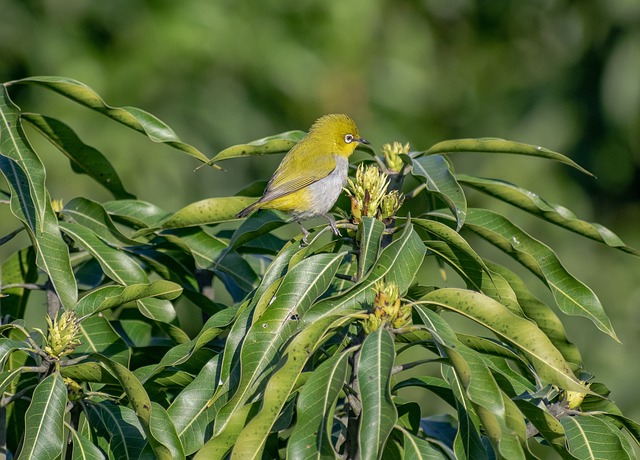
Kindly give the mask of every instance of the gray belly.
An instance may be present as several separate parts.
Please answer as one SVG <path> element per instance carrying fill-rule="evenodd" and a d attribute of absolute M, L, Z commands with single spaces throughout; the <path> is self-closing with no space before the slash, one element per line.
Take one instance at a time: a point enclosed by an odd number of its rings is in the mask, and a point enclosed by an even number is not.
<path fill-rule="evenodd" d="M 305 219 L 325 214 L 333 207 L 339 196 L 347 180 L 348 170 L 348 160 L 342 157 L 336 156 L 336 168 L 326 177 L 310 185 L 309 188 L 312 193 L 313 199 L 312 210 L 302 213 L 296 213 L 294 218 L 298 220 Z"/>

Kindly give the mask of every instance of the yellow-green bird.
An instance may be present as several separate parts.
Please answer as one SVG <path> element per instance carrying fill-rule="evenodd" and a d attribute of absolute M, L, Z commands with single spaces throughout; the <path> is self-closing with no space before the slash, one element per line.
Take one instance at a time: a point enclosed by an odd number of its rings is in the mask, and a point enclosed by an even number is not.
<path fill-rule="evenodd" d="M 370 144 L 367 140 L 360 137 L 357 126 L 351 118 L 343 114 L 330 114 L 321 117 L 312 125 L 307 135 L 286 154 L 268 184 L 261 198 L 237 214 L 238 217 L 245 217 L 259 209 L 270 209 L 283 211 L 292 215 L 292 219 L 299 223 L 306 243 L 308 232 L 299 221 L 322 215 L 328 219 L 334 234 L 339 235 L 335 221 L 329 212 L 337 200 L 347 180 L 348 170 L 348 160 L 359 143 Z"/>

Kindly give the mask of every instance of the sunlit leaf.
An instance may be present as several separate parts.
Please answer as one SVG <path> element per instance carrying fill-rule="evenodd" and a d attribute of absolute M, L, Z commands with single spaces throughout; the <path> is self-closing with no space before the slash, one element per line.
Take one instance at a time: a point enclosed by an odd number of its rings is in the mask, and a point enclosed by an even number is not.
<path fill-rule="evenodd" d="M 75 431 L 73 428 L 69 430 L 72 440 L 73 450 L 71 460 L 104 460 L 105 456 L 102 452 L 91 440 Z"/>
<path fill-rule="evenodd" d="M 144 134 L 153 142 L 163 143 L 182 151 L 191 156 L 203 162 L 207 162 L 208 158 L 196 148 L 181 141 L 169 126 L 150 113 L 134 107 L 112 107 L 106 104 L 96 92 L 86 85 L 78 81 L 69 78 L 56 76 L 35 76 L 13 81 L 8 84 L 32 84 L 44 87 L 98 112 L 128 127 Z"/>
<path fill-rule="evenodd" d="M 207 225 L 237 220 L 236 214 L 244 208 L 254 202 L 257 198 L 237 196 L 229 197 L 211 198 L 192 203 L 173 214 L 161 223 L 161 227 L 164 229 L 188 227 L 202 225 Z"/>
<path fill-rule="evenodd" d="M 437 143 L 424 152 L 425 155 L 442 154 L 460 152 L 495 153 L 525 155 L 538 157 L 557 161 L 570 166 L 586 174 L 592 176 L 592 174 L 567 157 L 561 154 L 540 146 L 536 146 L 497 138 L 478 138 L 476 139 L 464 139 L 448 140 Z"/>
<path fill-rule="evenodd" d="M 234 158 L 277 153 L 283 153 L 289 150 L 307 134 L 303 131 L 290 131 L 279 134 L 270 136 L 250 142 L 246 144 L 241 144 L 229 147 L 223 150 L 211 158 L 210 162 L 216 162 Z"/>
<path fill-rule="evenodd" d="M 640 256 L 640 251 L 627 245 L 613 232 L 600 224 L 587 222 L 579 219 L 567 208 L 550 202 L 535 193 L 508 182 L 495 179 L 489 179 L 457 174 L 458 181 L 531 213 L 536 216 L 581 235 L 633 255 Z"/>
<path fill-rule="evenodd" d="M 585 415 L 573 417 L 563 417 L 559 420 L 565 431 L 568 449 L 571 454 L 580 459 L 590 460 L 601 459 L 632 460 L 636 458 L 633 449 L 620 430 L 612 423 L 601 417 Z"/>
<path fill-rule="evenodd" d="M 531 271 L 548 285 L 559 308 L 566 314 L 583 316 L 589 318 L 599 329 L 618 340 L 610 322 L 599 300 L 592 290 L 574 277 L 565 269 L 553 251 L 543 243 L 535 239 L 504 217 L 487 209 L 470 209 L 467 218 L 466 227 L 478 234 L 515 259 Z"/>

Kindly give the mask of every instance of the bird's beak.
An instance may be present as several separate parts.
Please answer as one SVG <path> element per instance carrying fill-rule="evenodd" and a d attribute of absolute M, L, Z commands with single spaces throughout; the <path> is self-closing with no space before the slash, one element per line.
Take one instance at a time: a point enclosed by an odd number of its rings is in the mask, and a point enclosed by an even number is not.
<path fill-rule="evenodd" d="M 367 140 L 363 138 L 358 138 L 357 141 L 358 142 L 362 144 L 370 145 L 370 142 Z"/>

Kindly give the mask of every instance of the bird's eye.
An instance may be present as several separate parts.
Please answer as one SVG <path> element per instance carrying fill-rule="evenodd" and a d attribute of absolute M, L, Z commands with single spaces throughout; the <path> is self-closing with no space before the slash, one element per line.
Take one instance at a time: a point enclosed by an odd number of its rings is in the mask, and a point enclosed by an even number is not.
<path fill-rule="evenodd" d="M 350 143 L 354 140 L 354 136 L 351 134 L 346 134 L 344 138 L 344 139 L 346 143 Z"/>

